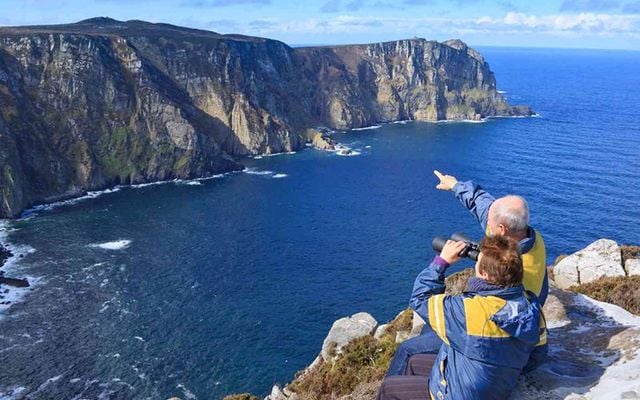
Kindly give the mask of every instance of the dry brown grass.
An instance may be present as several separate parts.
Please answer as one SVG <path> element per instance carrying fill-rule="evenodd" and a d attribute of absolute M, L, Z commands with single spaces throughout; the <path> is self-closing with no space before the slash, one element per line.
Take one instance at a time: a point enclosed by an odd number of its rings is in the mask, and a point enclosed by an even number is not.
<path fill-rule="evenodd" d="M 621 248 L 622 261 L 623 265 L 629 259 L 631 259 L 640 258 L 640 246 L 626 245 L 622 245 Z"/>
<path fill-rule="evenodd" d="M 395 340 L 397 332 L 411 331 L 412 321 L 412 311 L 407 309 L 395 318 L 389 325 L 378 341 L 371 336 L 366 336 L 353 340 L 342 349 L 341 354 L 334 362 L 323 362 L 315 369 L 305 374 L 300 374 L 287 388 L 296 393 L 301 400 L 330 400 L 345 396 L 352 399 L 354 391 L 361 390 L 368 393 L 377 390 L 377 384 L 383 377 L 398 346 Z"/>
<path fill-rule="evenodd" d="M 235 394 L 229 395 L 224 397 L 223 400 L 261 400 L 256 396 L 249 393 L 243 393 L 241 394 Z"/>
<path fill-rule="evenodd" d="M 617 305 L 634 314 L 640 315 L 640 276 L 631 276 L 627 277 L 603 277 L 592 282 L 570 287 L 569 290 L 586 295 L 600 301 L 611 303 Z"/>
<path fill-rule="evenodd" d="M 455 295 L 460 294 L 466 289 L 468 278 L 475 276 L 475 270 L 472 268 L 468 268 L 453 274 L 449 276 L 445 279 L 445 284 L 446 288 L 445 293 L 448 295 Z"/>

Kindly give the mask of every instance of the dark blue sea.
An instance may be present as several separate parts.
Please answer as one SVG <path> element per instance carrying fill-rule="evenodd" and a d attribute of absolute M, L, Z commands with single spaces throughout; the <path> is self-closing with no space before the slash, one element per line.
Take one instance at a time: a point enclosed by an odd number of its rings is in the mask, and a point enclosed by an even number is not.
<path fill-rule="evenodd" d="M 8 268 L 11 275 L 30 276 L 36 285 L 0 314 L 0 397 L 46 399 L 96 398 L 217 399 L 235 391 L 265 395 L 274 383 L 285 383 L 316 357 L 333 320 L 364 310 L 383 323 L 406 307 L 414 277 L 434 254 L 430 247 L 432 236 L 460 231 L 480 239 L 481 229 L 450 193 L 435 190 L 434 169 L 479 182 L 495 196 L 516 193 L 529 199 L 533 225 L 546 237 L 549 263 L 561 254 L 575 251 L 604 236 L 622 243 L 640 243 L 640 52 L 483 48 L 482 52 L 496 74 L 498 86 L 513 104 L 529 104 L 540 117 L 490 120 L 484 123 L 406 123 L 336 134 L 336 139 L 361 154 L 346 156 L 309 149 L 293 154 L 244 160 L 250 171 L 207 180 L 128 188 L 70 204 L 38 211 L 5 226 L 5 238 L 19 255 Z"/>

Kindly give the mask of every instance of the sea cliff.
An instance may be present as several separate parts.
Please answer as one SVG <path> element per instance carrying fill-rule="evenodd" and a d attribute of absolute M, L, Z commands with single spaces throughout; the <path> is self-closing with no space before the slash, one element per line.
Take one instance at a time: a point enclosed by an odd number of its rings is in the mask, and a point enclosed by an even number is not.
<path fill-rule="evenodd" d="M 113 186 L 179 178 L 195 178 L 244 168 L 238 160 L 241 156 L 292 151 L 302 148 L 305 143 L 320 142 L 316 128 L 351 129 L 388 121 L 409 119 L 423 121 L 479 119 L 495 116 L 532 115 L 528 106 L 511 107 L 496 89 L 495 76 L 481 55 L 457 39 L 441 43 L 417 39 L 358 45 L 294 48 L 276 40 L 238 35 L 223 35 L 213 32 L 138 21 L 123 22 L 107 18 L 96 18 L 73 24 L 0 28 L 0 218 L 18 216 L 25 208 Z"/>

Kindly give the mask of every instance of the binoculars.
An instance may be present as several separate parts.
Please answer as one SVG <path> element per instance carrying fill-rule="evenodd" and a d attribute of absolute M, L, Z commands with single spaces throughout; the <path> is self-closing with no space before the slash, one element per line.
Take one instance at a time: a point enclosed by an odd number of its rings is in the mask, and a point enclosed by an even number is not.
<path fill-rule="evenodd" d="M 467 237 L 461 233 L 455 233 L 450 236 L 450 240 L 465 242 L 465 246 L 462 251 L 458 255 L 461 257 L 465 257 L 477 261 L 478 257 L 480 253 L 479 244 L 474 242 Z M 434 250 L 439 253 L 441 252 L 448 239 L 442 236 L 438 236 L 433 239 L 432 244 Z"/>

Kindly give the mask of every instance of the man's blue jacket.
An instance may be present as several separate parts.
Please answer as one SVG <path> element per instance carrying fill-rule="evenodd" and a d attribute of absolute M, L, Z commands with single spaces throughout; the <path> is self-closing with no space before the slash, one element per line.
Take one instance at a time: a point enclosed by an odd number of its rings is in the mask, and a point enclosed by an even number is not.
<path fill-rule="evenodd" d="M 438 257 L 418 275 L 414 285 L 410 305 L 431 327 L 443 342 L 429 380 L 430 398 L 440 400 L 505 399 L 509 396 L 529 358 L 531 352 L 539 341 L 541 333 L 546 331 L 541 313 L 541 306 L 533 292 L 528 299 L 522 285 L 507 288 L 491 284 L 479 278 L 471 278 L 466 292 L 461 295 L 445 296 L 444 273 L 448 264 Z"/>
<path fill-rule="evenodd" d="M 527 237 L 519 242 L 520 251 L 523 256 L 524 275 L 523 282 L 525 289 L 534 293 L 539 299 L 540 304 L 544 305 L 548 294 L 548 277 L 546 267 L 546 254 L 544 242 L 539 232 L 530 227 Z M 458 182 L 452 189 L 456 197 L 472 214 L 481 225 L 484 232 L 487 233 L 487 225 L 489 209 L 495 198 L 480 186 L 471 181 Z"/>

